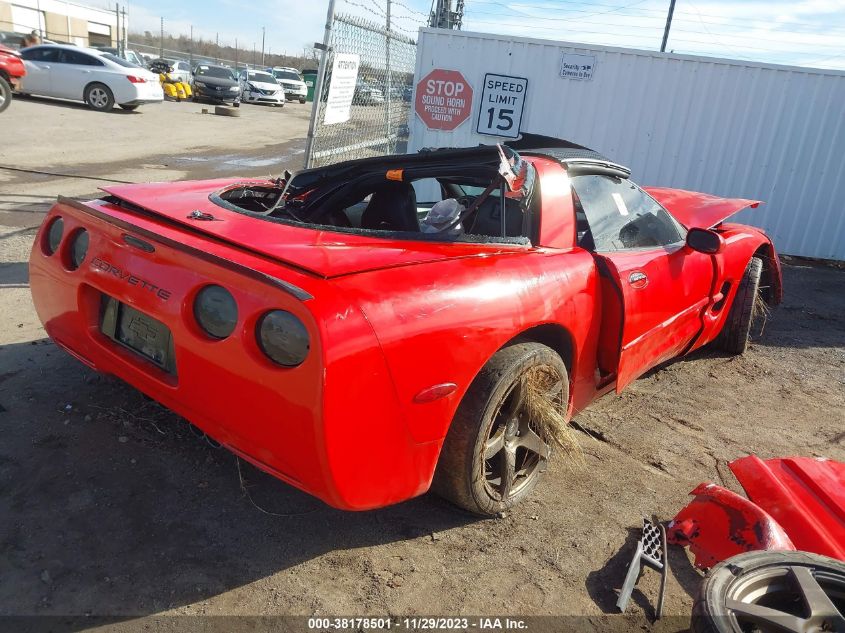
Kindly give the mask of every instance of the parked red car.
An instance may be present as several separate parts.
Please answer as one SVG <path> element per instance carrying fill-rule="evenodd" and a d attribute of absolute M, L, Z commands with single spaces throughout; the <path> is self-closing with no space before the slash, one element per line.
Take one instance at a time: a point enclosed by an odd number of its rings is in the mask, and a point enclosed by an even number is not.
<path fill-rule="evenodd" d="M 19 81 L 26 73 L 24 65 L 17 51 L 7 47 L 0 45 L 0 113 L 10 106 L 12 95 L 12 90 L 17 87 Z"/>
<path fill-rule="evenodd" d="M 45 218 L 30 256 L 30 283 L 37 311 L 51 339 L 93 369 L 116 375 L 188 419 L 244 459 L 338 508 L 360 510 L 397 503 L 433 488 L 465 509 L 488 516 L 516 503 L 532 491 L 551 449 L 527 418 L 518 387 L 522 374 L 539 370 L 552 379 L 547 394 L 571 415 L 611 389 L 618 391 L 652 367 L 714 341 L 731 354 L 744 352 L 757 290 L 771 305 L 781 301 L 781 273 L 774 246 L 761 230 L 723 220 L 756 202 L 670 189 L 642 189 L 629 180 L 629 170 L 585 148 L 560 141 L 559 147 L 515 151 L 495 146 L 372 158 L 303 171 L 279 180 L 229 179 L 107 187 L 103 199 L 84 203 L 62 197 Z M 433 205 L 441 200 L 460 213 L 447 224 L 431 224 Z"/>

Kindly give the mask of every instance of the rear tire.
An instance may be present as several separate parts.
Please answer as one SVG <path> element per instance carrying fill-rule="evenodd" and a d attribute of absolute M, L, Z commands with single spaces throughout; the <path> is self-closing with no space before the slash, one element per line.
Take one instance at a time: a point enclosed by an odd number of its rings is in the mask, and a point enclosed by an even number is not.
<path fill-rule="evenodd" d="M 444 443 L 431 487 L 436 493 L 469 512 L 484 516 L 492 516 L 516 505 L 532 492 L 545 468 L 550 446 L 540 439 L 522 415 L 518 397 L 520 380 L 525 371 L 540 368 L 554 379 L 554 401 L 564 408 L 568 402 L 568 375 L 563 361 L 553 349 L 539 343 L 525 342 L 508 346 L 498 351 L 482 369 L 470 386 L 458 408 Z M 529 449 L 529 442 L 540 448 L 539 452 Z M 505 485 L 508 468 L 513 475 Z"/>
<path fill-rule="evenodd" d="M 693 605 L 690 631 L 694 633 L 740 633 L 753 627 L 753 615 L 749 614 L 755 606 L 768 607 L 779 622 L 786 623 L 789 616 L 804 612 L 799 617 L 805 620 L 807 610 L 800 595 L 801 586 L 791 569 L 796 569 L 803 577 L 807 587 L 815 586 L 829 596 L 841 614 L 845 609 L 843 589 L 845 585 L 845 564 L 833 559 L 805 552 L 752 551 L 735 556 L 714 566 L 700 585 Z M 806 630 L 845 631 L 845 618 L 830 617 L 825 628 L 822 615 L 817 622 Z M 759 630 L 770 630 L 777 628 L 761 624 Z"/>
<path fill-rule="evenodd" d="M 11 103 L 12 97 L 12 91 L 11 86 L 7 80 L 2 76 L 0 76 L 0 112 L 2 112 L 8 108 Z"/>
<path fill-rule="evenodd" d="M 306 103 L 306 99 L 302 98 L 303 99 L 299 99 L 299 103 L 301 104 L 305 104 Z"/>
<path fill-rule="evenodd" d="M 759 287 L 763 265 L 762 260 L 757 257 L 752 257 L 747 266 L 739 285 L 725 322 L 720 333 L 715 342 L 717 347 L 732 355 L 741 355 L 746 351 L 754 315 L 754 304 L 758 297 Z"/>
<path fill-rule="evenodd" d="M 84 93 L 84 100 L 89 107 L 97 111 L 108 111 L 113 108 L 115 101 L 112 91 L 105 85 L 101 83 L 93 83 L 86 87 Z"/>

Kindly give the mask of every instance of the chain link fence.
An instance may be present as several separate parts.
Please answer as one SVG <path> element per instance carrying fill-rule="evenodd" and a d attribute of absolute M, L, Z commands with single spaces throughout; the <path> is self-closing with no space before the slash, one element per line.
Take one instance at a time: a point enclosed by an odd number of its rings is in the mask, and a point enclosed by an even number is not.
<path fill-rule="evenodd" d="M 406 151 L 408 136 L 408 121 L 411 105 L 417 43 L 409 37 L 364 19 L 345 15 L 336 15 L 332 24 L 331 38 L 326 61 L 326 74 L 322 92 L 315 104 L 318 109 L 310 157 L 305 158 L 311 168 L 343 161 L 390 153 L 402 153 Z M 359 71 L 348 121 L 329 125 L 324 123 L 326 103 L 331 81 L 331 72 L 334 56 L 339 53 L 357 54 L 360 59 Z"/>

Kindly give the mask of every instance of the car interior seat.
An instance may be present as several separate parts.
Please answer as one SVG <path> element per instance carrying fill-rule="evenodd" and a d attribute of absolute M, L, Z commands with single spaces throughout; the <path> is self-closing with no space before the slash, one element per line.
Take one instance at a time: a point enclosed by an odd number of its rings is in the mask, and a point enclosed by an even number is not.
<path fill-rule="evenodd" d="M 368 204 L 361 216 L 361 228 L 392 231 L 420 231 L 417 209 L 415 191 L 411 183 L 397 182 L 387 182 L 374 191 Z"/>
<path fill-rule="evenodd" d="M 480 205 L 474 219 L 467 228 L 467 233 L 494 237 L 501 236 L 501 197 L 490 196 Z M 511 237 L 517 237 L 523 235 L 523 214 L 521 205 L 518 201 L 506 198 L 505 202 L 506 208 L 506 236 Z"/>

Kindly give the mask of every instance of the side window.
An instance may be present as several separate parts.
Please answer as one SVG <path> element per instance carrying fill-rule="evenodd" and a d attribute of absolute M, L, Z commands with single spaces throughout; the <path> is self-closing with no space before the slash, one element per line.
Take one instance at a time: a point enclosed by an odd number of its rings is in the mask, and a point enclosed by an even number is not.
<path fill-rule="evenodd" d="M 21 52 L 21 56 L 24 60 L 43 62 L 57 62 L 59 55 L 59 49 L 44 47 L 26 49 Z"/>
<path fill-rule="evenodd" d="M 62 50 L 58 62 L 63 63 L 88 66 L 104 66 L 103 62 L 90 55 L 78 51 L 68 50 Z"/>
<path fill-rule="evenodd" d="M 660 247 L 679 242 L 684 239 L 683 229 L 657 202 L 629 180 L 603 175 L 572 176 L 571 182 L 580 207 L 576 203 L 576 217 L 578 221 L 579 245 L 601 252 Z"/>

